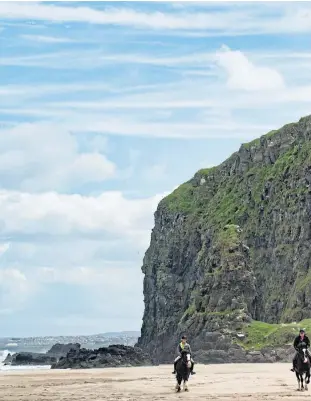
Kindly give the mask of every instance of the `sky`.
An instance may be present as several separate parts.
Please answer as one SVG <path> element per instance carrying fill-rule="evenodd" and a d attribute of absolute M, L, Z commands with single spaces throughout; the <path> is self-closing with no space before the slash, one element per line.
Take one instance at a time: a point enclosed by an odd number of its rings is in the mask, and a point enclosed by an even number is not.
<path fill-rule="evenodd" d="M 142 259 L 149 243 L 158 201 L 200 169 L 219 164 L 244 143 L 305 115 L 311 114 L 311 4 L 304 2 L 221 2 L 215 3 L 149 2 L 11 2 L 0 2 L 0 329 L 0 336 L 19 336 L 89 334 L 109 331 L 140 330 L 143 311 L 143 276 L 141 272 Z"/>

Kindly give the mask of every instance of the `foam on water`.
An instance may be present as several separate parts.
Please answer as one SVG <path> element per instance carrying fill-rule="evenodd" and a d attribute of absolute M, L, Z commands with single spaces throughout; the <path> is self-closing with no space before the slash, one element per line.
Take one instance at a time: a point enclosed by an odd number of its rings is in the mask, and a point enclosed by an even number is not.
<path fill-rule="evenodd" d="M 10 352 L 7 350 L 0 350 L 0 364 L 2 364 L 5 359 Z"/>
<path fill-rule="evenodd" d="M 0 350 L 0 371 L 4 371 L 21 370 L 45 370 L 50 369 L 50 365 L 39 366 L 33 365 L 35 366 L 24 366 L 26 365 L 21 366 L 17 366 L 3 365 L 3 362 L 7 356 L 10 352 L 11 351 L 5 350 Z"/>

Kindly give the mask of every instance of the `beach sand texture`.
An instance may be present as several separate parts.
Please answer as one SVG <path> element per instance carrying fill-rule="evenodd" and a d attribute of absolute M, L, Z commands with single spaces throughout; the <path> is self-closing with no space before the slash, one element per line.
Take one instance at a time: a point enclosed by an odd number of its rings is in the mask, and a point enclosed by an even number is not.
<path fill-rule="evenodd" d="M 291 364 L 234 364 L 230 365 L 196 365 L 197 375 L 192 377 L 189 382 L 189 392 L 176 394 L 174 390 L 175 382 L 171 366 L 106 369 L 78 370 L 6 371 L 0 373 L 0 401 L 7 401 L 111 401 L 142 401 L 175 400 L 183 399 L 191 401 L 196 400 L 224 400 L 228 401 L 237 400 L 281 400 L 302 401 L 311 399 L 311 386 L 308 392 L 298 392 L 295 374 L 289 371 Z"/>

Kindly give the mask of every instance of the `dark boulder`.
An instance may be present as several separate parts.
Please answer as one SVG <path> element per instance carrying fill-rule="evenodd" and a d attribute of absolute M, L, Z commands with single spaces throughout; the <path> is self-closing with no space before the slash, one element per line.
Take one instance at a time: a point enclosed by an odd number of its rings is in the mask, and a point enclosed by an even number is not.
<path fill-rule="evenodd" d="M 70 368 L 75 369 L 115 367 L 147 366 L 153 365 L 150 357 L 139 348 L 122 345 L 111 345 L 108 347 L 104 347 L 93 350 L 83 348 L 81 349 L 73 349 L 69 351 L 65 357 L 61 357 L 58 362 L 53 364 L 51 368 L 54 369 L 66 369 Z"/>
<path fill-rule="evenodd" d="M 57 361 L 56 357 L 41 353 L 27 352 L 20 352 L 13 355 L 12 358 L 10 365 L 14 366 L 31 365 L 51 365 Z"/>

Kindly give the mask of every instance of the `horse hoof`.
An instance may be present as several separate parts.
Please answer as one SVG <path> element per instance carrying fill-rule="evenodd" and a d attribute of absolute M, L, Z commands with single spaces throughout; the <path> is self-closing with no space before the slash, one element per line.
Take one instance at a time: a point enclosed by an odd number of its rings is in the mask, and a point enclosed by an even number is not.
<path fill-rule="evenodd" d="M 190 390 L 187 388 L 185 388 L 184 391 L 187 392 Z"/>

